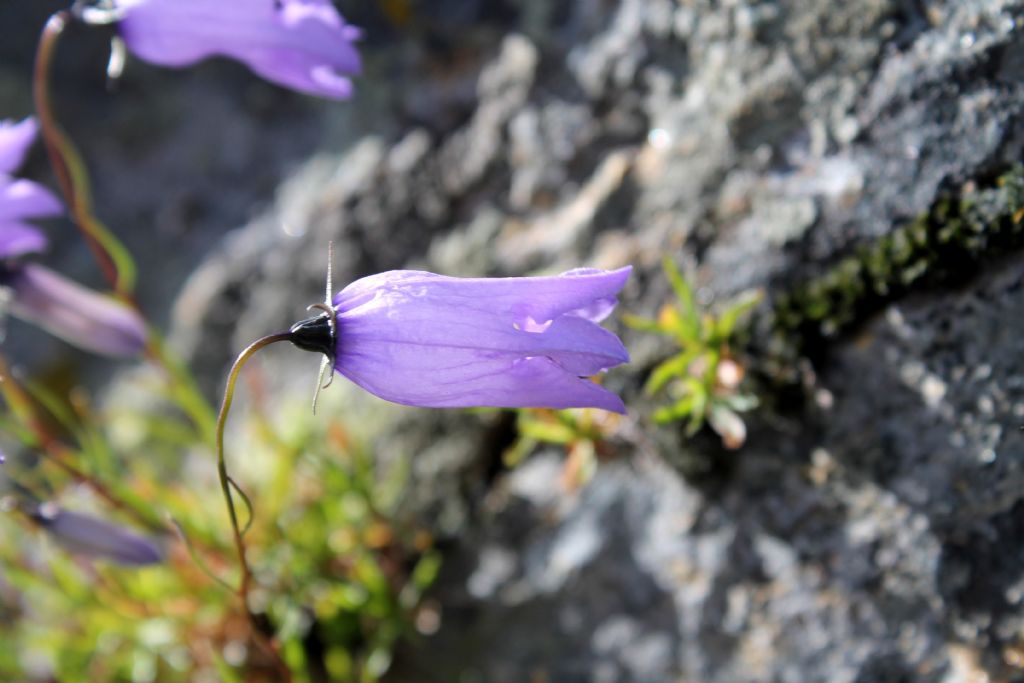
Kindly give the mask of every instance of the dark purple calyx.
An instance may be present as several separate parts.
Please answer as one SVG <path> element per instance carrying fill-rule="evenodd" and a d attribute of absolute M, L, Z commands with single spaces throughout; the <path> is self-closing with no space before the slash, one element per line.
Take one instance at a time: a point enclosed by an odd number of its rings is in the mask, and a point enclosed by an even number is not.
<path fill-rule="evenodd" d="M 289 339 L 297 348 L 316 353 L 322 353 L 333 359 L 335 355 L 335 336 L 330 316 L 322 314 L 298 322 L 291 326 Z"/>

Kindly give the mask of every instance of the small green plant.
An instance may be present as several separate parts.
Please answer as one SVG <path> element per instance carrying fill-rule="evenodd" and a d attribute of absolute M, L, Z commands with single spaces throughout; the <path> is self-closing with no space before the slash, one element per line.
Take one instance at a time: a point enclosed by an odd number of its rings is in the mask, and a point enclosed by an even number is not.
<path fill-rule="evenodd" d="M 528 408 L 517 410 L 517 439 L 505 452 L 503 458 L 507 467 L 514 467 L 521 462 L 541 444 L 552 444 L 564 447 L 567 456 L 562 479 L 566 490 L 573 490 L 588 482 L 596 470 L 598 459 L 608 455 L 607 439 L 614 432 L 621 420 L 621 416 L 607 411 L 591 409 L 577 409 L 557 410 Z"/>
<path fill-rule="evenodd" d="M 305 396 L 268 405 L 261 374 L 250 372 L 254 408 L 239 418 L 237 439 L 247 444 L 242 482 L 251 493 L 257 522 L 247 530 L 249 560 L 254 572 L 252 607 L 260 621 L 246 619 L 231 581 L 234 555 L 216 483 L 195 464 L 211 459 L 202 438 L 154 411 L 85 409 L 86 396 L 75 396 L 74 405 L 43 382 L 20 383 L 0 361 L 0 428 L 9 457 L 2 467 L 7 486 L 0 494 L 0 641 L 0 681 L 84 680 L 171 683 L 196 680 L 374 683 L 384 677 L 399 641 L 430 630 L 440 613 L 424 595 L 439 571 L 440 556 L 428 531 L 400 509 L 409 482 L 407 457 L 381 463 L 362 436 L 352 432 L 337 412 L 313 420 Z M 124 566 L 96 554 L 109 546 L 96 545 L 96 535 L 69 538 L 32 520 L 35 501 L 52 501 L 146 537 L 162 550 L 163 561 L 142 567 Z M 180 433 L 181 448 L 149 448 L 150 437 Z M 146 446 L 126 450 L 122 441 L 145 438 Z"/>
<path fill-rule="evenodd" d="M 655 321 L 632 315 L 623 316 L 625 323 L 632 328 L 669 337 L 678 345 L 680 350 L 654 368 L 644 388 L 649 397 L 665 390 L 674 402 L 656 410 L 653 415 L 654 421 L 661 424 L 688 419 L 686 430 L 689 435 L 696 434 L 706 422 L 721 438 L 726 448 L 739 448 L 745 441 L 746 427 L 739 414 L 757 406 L 757 400 L 754 395 L 740 391 L 746 369 L 734 356 L 730 348 L 739 321 L 762 300 L 761 291 L 747 292 L 727 303 L 718 315 L 700 309 L 691 288 L 672 260 L 667 257 L 663 260 L 663 268 L 677 299 L 662 306 Z"/>

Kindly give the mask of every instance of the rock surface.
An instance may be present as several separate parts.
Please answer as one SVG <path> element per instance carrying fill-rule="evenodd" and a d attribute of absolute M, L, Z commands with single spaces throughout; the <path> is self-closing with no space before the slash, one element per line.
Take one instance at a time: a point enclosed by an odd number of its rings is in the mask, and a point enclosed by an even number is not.
<path fill-rule="evenodd" d="M 369 45 L 369 72 L 350 114 L 317 109 L 318 126 L 336 131 L 355 118 L 362 123 L 326 147 L 306 135 L 297 149 L 280 142 L 292 112 L 245 133 L 249 114 L 238 113 L 237 174 L 266 163 L 276 173 L 316 148 L 317 155 L 289 172 L 266 209 L 228 237 L 191 277 L 174 309 L 174 340 L 214 393 L 233 354 L 254 338 L 286 326 L 322 296 L 326 241 L 335 242 L 337 282 L 401 265 L 475 276 L 557 271 L 575 266 L 638 266 L 622 306 L 651 314 L 670 294 L 657 264 L 666 251 L 689 269 L 702 300 L 712 303 L 756 285 L 772 301 L 951 198 L 969 197 L 1020 159 L 1024 140 L 1024 3 L 1016 1 L 789 0 L 785 2 L 633 0 L 443 2 L 395 48 Z M 580 491 L 565 490 L 558 452 L 544 451 L 509 473 L 497 461 L 513 435 L 507 418 L 396 409 L 345 390 L 355 416 L 372 412 L 377 452 L 414 454 L 415 491 L 408 501 L 447 539 L 447 562 L 433 596 L 443 608 L 440 630 L 400 653 L 392 677 L 397 681 L 934 681 L 1014 680 L 1024 676 L 1024 431 L 1024 259 L 1015 251 L 963 265 L 973 276 L 943 286 L 925 283 L 894 294 L 851 326 L 815 339 L 814 366 L 803 368 L 807 401 L 764 401 L 742 450 L 727 454 L 709 437 L 686 441 L 675 428 L 653 428 L 640 389 L 645 371 L 671 351 L 649 337 L 621 329 L 635 362 L 606 380 L 634 410 L 612 444 L 615 454 Z M 308 391 L 311 376 L 296 371 L 295 355 L 268 357 L 281 392 Z M 266 132 L 283 147 L 254 157 L 247 144 Z M 186 221 L 172 211 L 166 224 L 178 230 Z"/>
<path fill-rule="evenodd" d="M 1024 573 L 1019 515 L 1024 485 L 1021 259 L 1015 255 L 969 266 L 985 273 L 952 289 L 923 286 L 887 301 L 877 315 L 818 342 L 814 385 L 800 407 L 761 412 L 742 451 L 729 455 L 708 438 L 685 443 L 671 428 L 651 433 L 636 373 L 614 372 L 608 381 L 638 413 L 590 484 L 574 494 L 561 485 L 557 453 L 544 452 L 511 473 L 493 472 L 495 425 L 398 411 L 377 446 L 417 453 L 415 501 L 453 541 L 436 597 L 444 610 L 440 631 L 399 655 L 394 681 L 939 681 L 1004 680 L 1021 674 L 1021 607 Z M 482 54 L 476 90 L 463 118 L 446 127 L 409 127 L 396 137 L 368 137 L 346 154 L 311 161 L 284 185 L 272 210 L 240 232 L 197 275 L 179 305 L 182 335 L 197 362 L 218 369 L 243 341 L 295 318 L 294 280 L 301 277 L 314 301 L 323 273 L 323 242 L 335 239 L 341 280 L 405 264 L 458 274 L 497 275 L 632 263 L 640 268 L 624 299 L 629 310 L 651 312 L 669 295 L 656 263 L 666 248 L 689 267 L 709 302 L 758 285 L 773 299 L 942 202 L 983 185 L 1020 158 L 1024 109 L 1020 2 L 908 3 L 864 0 L 840 4 L 809 0 L 778 3 L 573 2 L 559 8 L 521 0 L 505 36 Z M 637 371 L 662 358 L 668 349 L 627 330 Z M 224 297 L 238 297 L 239 325 L 224 316 Z M 677 465 L 689 459 L 711 463 L 707 477 Z M 303 239 L 289 238 L 280 227 L 305 225 Z M 214 317 L 233 343 L 215 343 Z"/>

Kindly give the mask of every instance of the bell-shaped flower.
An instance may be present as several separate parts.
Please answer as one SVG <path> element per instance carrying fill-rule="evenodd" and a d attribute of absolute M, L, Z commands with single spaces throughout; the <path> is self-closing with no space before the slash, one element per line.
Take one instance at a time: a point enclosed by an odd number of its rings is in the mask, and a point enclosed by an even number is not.
<path fill-rule="evenodd" d="M 489 278 L 456 278 L 418 271 L 391 271 L 356 280 L 333 298 L 334 326 L 326 314 L 294 325 L 291 342 L 304 349 L 323 352 L 333 359 L 335 370 L 371 393 L 392 402 L 423 407 L 595 407 L 622 413 L 626 410 L 620 398 L 587 378 L 630 360 L 627 352 L 617 336 L 597 324 L 611 313 L 632 269 L 628 267 L 613 271 L 581 269 L 549 277 Z"/>
<path fill-rule="evenodd" d="M 36 124 L 32 118 L 17 124 L 0 121 L 0 294 L 0 308 L 37 325 L 79 347 L 102 354 L 116 356 L 135 356 L 145 347 L 146 331 L 144 323 L 132 309 L 113 299 L 83 287 L 42 266 L 24 262 L 20 257 L 43 250 L 48 242 L 39 230 L 26 222 L 31 219 L 61 215 L 61 203 L 44 187 L 28 180 L 14 179 L 10 175 L 22 161 L 36 134 Z"/>
<path fill-rule="evenodd" d="M 353 88 L 349 76 L 360 73 L 361 61 L 354 44 L 361 32 L 347 23 L 328 0 L 112 0 L 113 9 L 89 8 L 79 12 L 87 22 L 93 16 L 98 21 L 117 20 L 120 35 L 131 52 L 145 61 L 166 67 L 184 67 L 212 56 L 226 56 L 244 63 L 253 71 L 269 81 L 301 92 L 334 99 L 344 99 L 351 96 Z"/>
<path fill-rule="evenodd" d="M 95 517 L 62 509 L 51 503 L 46 503 L 30 514 L 30 518 L 50 535 L 58 544 L 71 553 L 115 562 L 121 565 L 139 567 L 163 562 L 163 552 L 153 541 L 126 528 Z"/>
<path fill-rule="evenodd" d="M 74 345 L 97 354 L 120 357 L 129 357 L 139 354 L 144 348 L 146 337 L 145 325 L 134 310 L 112 298 L 84 287 L 43 266 L 31 262 L 0 268 L 0 287 L 7 288 L 9 298 L 6 305 L 12 314 L 36 325 Z"/>

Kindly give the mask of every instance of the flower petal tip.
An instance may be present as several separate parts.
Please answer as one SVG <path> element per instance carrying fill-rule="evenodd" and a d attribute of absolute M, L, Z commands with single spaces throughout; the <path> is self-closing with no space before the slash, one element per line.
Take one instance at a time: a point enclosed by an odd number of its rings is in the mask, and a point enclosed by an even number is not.
<path fill-rule="evenodd" d="M 32 117 L 28 117 L 17 123 L 10 120 L 0 120 L 0 174 L 9 175 L 14 173 L 21 165 L 38 132 L 38 122 Z"/>

